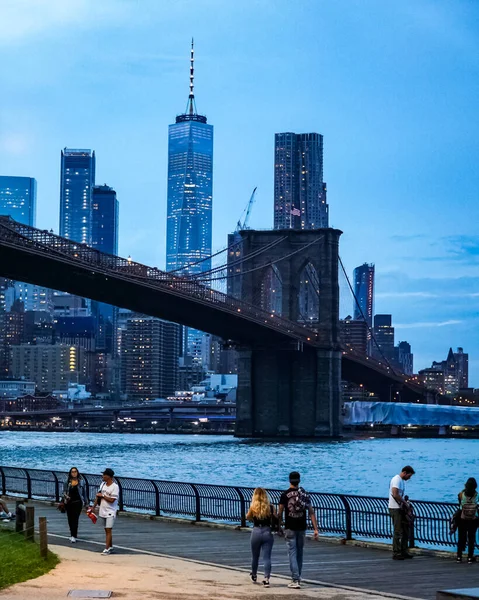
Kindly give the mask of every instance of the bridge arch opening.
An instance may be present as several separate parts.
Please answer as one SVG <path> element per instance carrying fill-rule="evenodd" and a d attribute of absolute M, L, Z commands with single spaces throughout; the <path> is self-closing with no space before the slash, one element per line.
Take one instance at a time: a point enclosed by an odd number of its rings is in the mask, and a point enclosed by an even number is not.
<path fill-rule="evenodd" d="M 320 297 L 320 282 L 318 274 L 313 264 L 309 260 L 304 266 L 300 273 L 299 283 L 298 306 L 298 311 L 299 321 L 303 323 L 307 323 L 313 326 L 318 325 L 320 321 L 319 299 Z"/>
<path fill-rule="evenodd" d="M 262 309 L 274 314 L 281 316 L 282 312 L 283 286 L 282 278 L 278 269 L 275 265 L 270 265 L 265 271 L 262 277 L 260 290 L 261 296 L 260 300 Z"/>

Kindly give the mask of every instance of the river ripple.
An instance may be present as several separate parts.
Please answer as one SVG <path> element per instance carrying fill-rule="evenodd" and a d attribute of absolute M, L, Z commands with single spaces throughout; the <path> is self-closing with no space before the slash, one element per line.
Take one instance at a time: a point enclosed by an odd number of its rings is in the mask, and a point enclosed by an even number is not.
<path fill-rule="evenodd" d="M 415 438 L 387 439 L 378 438 L 328 442 L 298 442 L 242 440 L 226 436 L 68 433 L 18 432 L 4 431 L 0 433 L 0 464 L 4 465 L 48 469 L 65 469 L 73 465 L 86 472 L 98 473 L 109 465 L 118 475 L 179 481 L 282 488 L 287 486 L 287 474 L 292 470 L 300 470 L 305 488 L 316 491 L 379 496 L 387 496 L 390 478 L 406 464 L 411 464 L 417 473 L 408 484 L 408 493 L 415 499 L 454 501 L 467 478 L 472 475 L 479 480 L 479 440 L 459 439 L 419 439 Z"/>

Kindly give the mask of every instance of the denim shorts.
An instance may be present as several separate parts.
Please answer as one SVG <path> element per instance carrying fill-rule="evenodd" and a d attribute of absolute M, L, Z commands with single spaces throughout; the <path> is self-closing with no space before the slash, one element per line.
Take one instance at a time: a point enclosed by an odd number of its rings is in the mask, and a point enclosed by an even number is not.
<path fill-rule="evenodd" d="M 106 529 L 112 529 L 115 519 L 115 517 L 98 517 L 97 523 L 101 526 L 102 526 Z"/>

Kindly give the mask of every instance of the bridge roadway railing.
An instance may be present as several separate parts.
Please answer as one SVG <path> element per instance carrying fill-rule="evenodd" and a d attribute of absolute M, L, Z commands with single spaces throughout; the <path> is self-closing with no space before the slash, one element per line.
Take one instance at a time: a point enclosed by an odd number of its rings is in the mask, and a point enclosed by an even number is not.
<path fill-rule="evenodd" d="M 75 261 L 89 269 L 109 275 L 114 274 L 157 286 L 180 295 L 194 299 L 222 310 L 238 314 L 245 318 L 282 332 L 291 337 L 313 345 L 317 338 L 317 333 L 297 323 L 268 312 L 254 305 L 239 300 L 186 277 L 162 271 L 155 267 L 151 267 L 117 256 L 102 252 L 85 244 L 78 243 L 45 230 L 40 230 L 17 222 L 9 217 L 0 216 L 0 239 L 15 246 L 21 246 L 58 257 L 64 260 Z"/>
<path fill-rule="evenodd" d="M 311 345 L 318 345 L 318 334 L 305 326 L 264 310 L 256 306 L 239 300 L 186 277 L 177 276 L 154 267 L 150 267 L 125 258 L 101 252 L 84 244 L 77 243 L 44 230 L 40 230 L 17 222 L 9 217 L 0 216 L 0 238 L 8 243 L 25 247 L 70 260 L 78 261 L 92 270 L 104 272 L 106 276 L 112 273 L 172 290 L 176 294 L 185 296 L 235 314 L 239 313 L 245 318 L 279 331 L 290 337 Z M 391 377 L 392 369 L 387 365 L 349 349 L 347 354 L 365 365 L 371 366 Z M 394 373 L 399 378 L 406 379 L 405 375 Z M 419 386 L 417 391 L 422 391 Z"/>
<path fill-rule="evenodd" d="M 248 487 L 185 483 L 170 481 L 115 477 L 120 489 L 119 507 L 121 511 L 136 511 L 159 516 L 181 517 L 198 521 L 207 520 L 225 522 L 243 526 L 247 526 L 246 515 L 254 490 Z M 315 492 L 309 493 L 318 521 L 321 534 L 341 537 L 348 540 L 355 539 L 390 541 L 392 534 L 390 516 L 388 510 L 388 499 L 384 498 Z M 2 494 L 59 502 L 66 477 L 67 471 L 29 469 L 5 466 L 0 466 L 0 489 Z M 423 546 L 445 548 L 457 545 L 457 538 L 449 533 L 450 518 L 458 507 L 451 503 L 427 501 L 412 501 L 416 517 L 411 535 L 410 546 L 418 543 Z M 89 497 L 92 502 L 102 480 L 100 475 L 84 474 Z M 277 506 L 281 494 L 281 490 L 269 489 L 268 493 L 272 502 Z"/>

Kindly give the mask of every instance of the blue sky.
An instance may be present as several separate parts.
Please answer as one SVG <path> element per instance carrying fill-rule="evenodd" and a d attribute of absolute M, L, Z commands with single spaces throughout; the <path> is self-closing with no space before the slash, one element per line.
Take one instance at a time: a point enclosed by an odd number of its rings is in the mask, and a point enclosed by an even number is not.
<path fill-rule="evenodd" d="M 254 187 L 259 186 L 250 226 L 272 227 L 274 132 L 321 132 L 325 137 L 325 168 L 331 225 L 342 230 L 341 253 L 348 272 L 363 261 L 376 263 L 376 312 L 393 313 L 397 341 L 406 339 L 412 344 L 417 369 L 446 356 L 449 346 L 463 346 L 470 354 L 471 383 L 479 387 L 479 120 L 479 1 L 467 0 L 307 0 L 297 3 L 286 0 L 178 0 L 168 2 L 157 0 L 2 0 L 0 7 L 0 175 L 35 176 L 38 182 L 37 226 L 58 229 L 60 151 L 64 146 L 94 148 L 97 155 L 97 183 L 106 183 L 116 188 L 120 204 L 120 253 L 146 263 L 165 266 L 167 127 L 187 105 L 189 42 L 195 36 L 197 107 L 215 127 L 214 191 L 214 249 L 223 248 Z M 343 294 L 342 315 L 352 312 L 352 301 Z"/>

